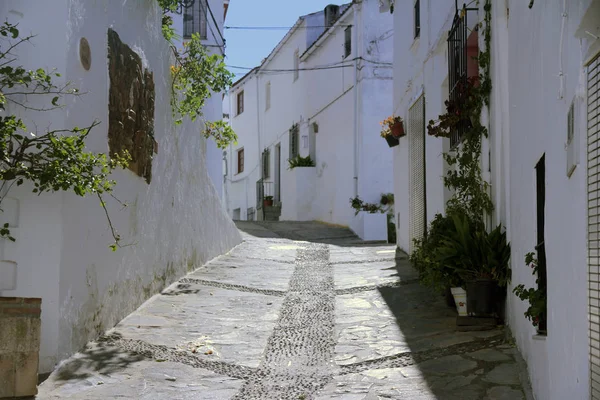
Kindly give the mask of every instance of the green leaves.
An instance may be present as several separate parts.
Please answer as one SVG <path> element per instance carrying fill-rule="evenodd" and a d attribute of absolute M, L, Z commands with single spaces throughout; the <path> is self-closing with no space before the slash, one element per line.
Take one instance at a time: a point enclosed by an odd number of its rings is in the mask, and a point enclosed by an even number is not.
<path fill-rule="evenodd" d="M 202 44 L 199 34 L 194 33 L 191 39 L 185 43 L 184 50 L 176 52 L 176 65 L 171 67 L 171 73 L 173 78 L 171 103 L 176 125 L 181 124 L 185 116 L 194 121 L 203 116 L 202 111 L 206 101 L 214 93 L 219 93 L 225 90 L 231 84 L 234 75 L 226 69 L 222 56 L 217 54 L 209 55 Z M 218 121 L 205 121 L 204 136 L 213 138 L 219 148 L 225 148 L 231 143 L 236 142 L 237 137 L 229 125 L 221 120 Z"/>
<path fill-rule="evenodd" d="M 110 159 L 105 154 L 88 151 L 85 146 L 85 140 L 90 131 L 100 123 L 95 121 L 87 127 L 50 131 L 38 135 L 28 131 L 22 119 L 14 115 L 0 115 L 0 190 L 10 191 L 14 184 L 19 186 L 29 181 L 33 193 L 40 194 L 46 192 L 71 191 L 80 196 L 95 194 L 110 193 L 115 183 L 108 175 L 116 168 L 125 168 L 130 158 L 127 153 L 115 155 Z M 77 94 L 78 90 L 67 85 L 58 86 L 52 81 L 56 77 L 61 77 L 59 73 L 48 72 L 43 69 L 28 70 L 16 64 L 17 60 L 9 52 L 21 43 L 28 41 L 30 37 L 20 38 L 16 26 L 4 22 L 0 27 L 0 49 L 9 49 L 0 53 L 0 107 L 4 111 L 6 102 L 11 102 L 30 112 L 41 111 L 58 107 L 61 97 L 68 94 Z M 34 108 L 29 106 L 26 95 L 41 95 L 50 101 L 48 108 Z M 0 237 L 15 241 L 10 234 L 9 224 L 4 224 L 0 231 Z M 116 246 L 120 239 L 112 227 L 107 214 Z M 19 40 L 13 43 L 10 38 Z M 4 197 L 0 197 L 1 204 Z"/>

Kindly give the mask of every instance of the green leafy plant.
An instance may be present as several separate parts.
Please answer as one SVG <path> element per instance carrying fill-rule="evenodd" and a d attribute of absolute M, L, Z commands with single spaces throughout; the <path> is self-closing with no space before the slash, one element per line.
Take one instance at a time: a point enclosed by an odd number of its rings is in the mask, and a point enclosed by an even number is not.
<path fill-rule="evenodd" d="M 53 71 L 27 69 L 18 64 L 18 59 L 13 53 L 15 49 L 29 42 L 34 36 L 21 37 L 16 25 L 6 22 L 0 26 L 0 114 L 0 180 L 0 205 L 14 186 L 21 186 L 28 182 L 34 193 L 41 194 L 46 192 L 71 191 L 79 196 L 96 195 L 105 212 L 114 240 L 110 247 L 114 250 L 120 246 L 120 237 L 113 226 L 103 198 L 105 194 L 111 195 L 115 182 L 108 177 L 115 168 L 125 168 L 130 158 L 128 153 L 114 154 L 109 158 L 106 154 L 87 151 L 84 143 L 90 131 L 100 123 L 96 121 L 85 127 L 37 132 L 31 132 L 19 116 L 23 110 L 29 113 L 51 111 L 62 107 L 61 100 L 64 96 L 79 96 L 79 91 L 71 86 L 69 82 L 59 85 L 55 83 L 55 78 L 60 78 L 60 74 Z M 46 105 L 33 106 L 26 100 L 32 96 L 47 101 Z M 8 224 L 4 224 L 0 232 L 0 236 L 13 241 Z"/>
<path fill-rule="evenodd" d="M 385 212 L 380 205 L 372 203 L 367 203 L 362 200 L 359 196 L 354 197 L 356 198 L 351 198 L 350 201 L 351 206 L 355 211 L 355 215 L 362 211 L 365 211 L 369 213 L 383 213 Z"/>
<path fill-rule="evenodd" d="M 305 157 L 301 157 L 300 155 L 296 155 L 298 156 L 288 159 L 289 168 L 287 169 L 293 169 L 297 167 L 313 167 L 317 164 L 311 159 L 310 155 Z"/>
<path fill-rule="evenodd" d="M 480 222 L 472 219 L 466 214 L 456 213 L 452 215 L 453 227 L 445 232 L 436 251 L 437 258 L 440 263 L 455 270 L 462 280 L 466 282 L 480 279 L 496 281 L 500 287 L 504 287 L 510 279 L 510 270 L 509 266 L 510 254 L 510 246 L 506 240 L 506 234 L 500 225 L 488 233 Z"/>
<path fill-rule="evenodd" d="M 438 213 L 434 217 L 429 226 L 427 235 L 420 239 L 414 239 L 414 249 L 410 256 L 410 260 L 419 273 L 419 279 L 421 283 L 436 290 L 441 293 L 445 291 L 447 287 L 460 287 L 464 285 L 464 281 L 453 266 L 441 262 L 438 252 L 441 246 L 443 238 L 455 228 L 451 212 L 444 215 Z"/>
<path fill-rule="evenodd" d="M 272 201 L 274 199 L 273 196 L 264 196 L 264 200 L 268 201 Z"/>
<path fill-rule="evenodd" d="M 383 206 L 392 205 L 394 204 L 394 194 L 392 193 L 384 193 L 381 195 L 381 199 L 380 202 Z"/>
<path fill-rule="evenodd" d="M 226 69 L 223 56 L 219 54 L 208 54 L 198 33 L 193 33 L 190 39 L 185 41 L 182 49 L 172 48 L 175 58 L 175 64 L 171 66 L 172 83 L 171 104 L 176 124 L 181 124 L 184 118 L 188 117 L 193 121 L 199 118 L 203 118 L 203 108 L 207 99 L 211 97 L 213 93 L 220 93 L 232 84 L 234 75 Z M 229 124 L 222 120 L 211 121 L 203 120 L 204 125 L 203 134 L 206 138 L 213 138 L 219 148 L 226 148 L 229 144 L 237 142 L 237 136 Z M 173 21 L 169 13 L 173 13 L 184 6 L 182 0 L 156 0 L 163 11 L 162 26 L 163 35 L 167 41 L 171 42 L 177 38 L 173 25 Z"/>
<path fill-rule="evenodd" d="M 537 288 L 527 288 L 522 284 L 517 285 L 513 290 L 513 292 L 520 300 L 529 302 L 529 306 L 524 314 L 526 318 L 532 321 L 533 326 L 537 328 L 539 327 L 542 320 L 546 320 L 547 306 L 547 295 L 546 290 L 539 287 L 540 282 L 538 261 L 534 252 L 526 253 L 525 262 L 532 270 L 532 274 L 536 277 L 536 282 Z"/>

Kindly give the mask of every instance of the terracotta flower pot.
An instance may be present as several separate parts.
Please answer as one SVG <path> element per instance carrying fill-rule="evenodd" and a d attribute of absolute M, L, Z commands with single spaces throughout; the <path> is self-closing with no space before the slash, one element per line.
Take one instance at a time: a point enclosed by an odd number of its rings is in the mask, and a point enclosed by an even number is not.
<path fill-rule="evenodd" d="M 263 200 L 263 206 L 268 207 L 269 207 L 273 205 L 273 201 L 272 199 L 270 200 L 265 200 L 267 199 Z"/>
<path fill-rule="evenodd" d="M 399 121 L 394 123 L 391 127 L 391 131 L 393 136 L 397 138 L 405 136 L 406 134 L 404 130 L 403 121 Z"/>

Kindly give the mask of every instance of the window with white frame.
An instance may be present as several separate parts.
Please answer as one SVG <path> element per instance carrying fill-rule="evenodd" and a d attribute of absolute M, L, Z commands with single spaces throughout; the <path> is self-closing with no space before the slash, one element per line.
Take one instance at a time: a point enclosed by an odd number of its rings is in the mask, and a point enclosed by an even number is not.
<path fill-rule="evenodd" d="M 352 46 L 352 27 L 350 26 L 345 29 L 344 36 L 344 58 L 346 58 L 351 54 Z"/>
<path fill-rule="evenodd" d="M 271 104 L 271 83 L 270 81 L 265 84 L 265 110 L 267 110 L 270 108 Z"/>
<path fill-rule="evenodd" d="M 296 50 L 294 53 L 294 81 L 296 81 L 299 77 L 299 50 Z"/>
<path fill-rule="evenodd" d="M 236 115 L 243 113 L 244 109 L 244 92 L 242 89 L 236 96 L 237 104 Z"/>
<path fill-rule="evenodd" d="M 414 5 L 414 11 L 413 15 L 414 17 L 414 37 L 415 39 L 419 37 L 420 35 L 420 0 L 415 0 Z"/>

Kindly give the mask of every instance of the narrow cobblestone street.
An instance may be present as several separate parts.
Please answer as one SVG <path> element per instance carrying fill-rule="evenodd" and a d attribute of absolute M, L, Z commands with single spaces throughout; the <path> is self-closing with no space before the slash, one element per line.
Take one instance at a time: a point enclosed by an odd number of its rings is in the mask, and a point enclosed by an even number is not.
<path fill-rule="evenodd" d="M 183 278 L 146 303 L 96 342 L 64 363 L 40 387 L 39 399 L 377 399 L 504 399 L 517 400 L 526 398 L 522 386 L 523 373 L 516 358 L 517 350 L 505 342 L 504 330 L 456 333 L 455 321 L 456 313 L 445 305 L 443 299 L 418 285 L 416 276 L 404 254 L 397 254 L 393 246 L 362 243 L 346 229 L 315 223 L 238 223 L 246 241 L 233 250 Z"/>

